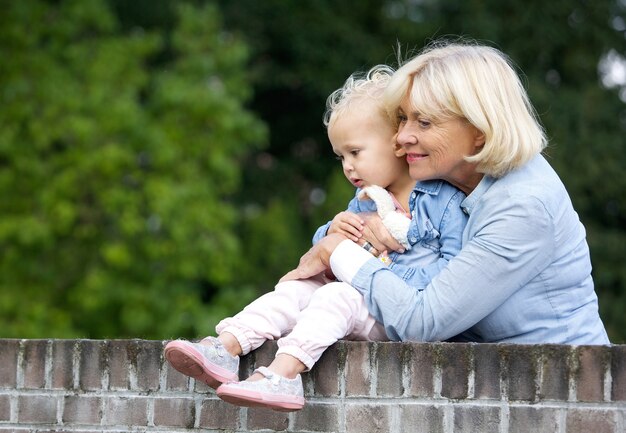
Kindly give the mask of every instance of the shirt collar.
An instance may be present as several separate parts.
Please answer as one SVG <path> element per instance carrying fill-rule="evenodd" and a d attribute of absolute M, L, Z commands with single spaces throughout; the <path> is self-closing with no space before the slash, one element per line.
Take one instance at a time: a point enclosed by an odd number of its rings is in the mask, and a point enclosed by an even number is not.
<path fill-rule="evenodd" d="M 412 191 L 417 191 L 421 193 L 425 193 L 431 195 L 438 195 L 442 187 L 443 181 L 441 180 L 429 180 L 425 181 L 417 181 Z"/>
<path fill-rule="evenodd" d="M 461 202 L 461 207 L 464 212 L 468 214 L 471 214 L 475 205 L 482 197 L 496 180 L 496 178 L 486 175 L 481 179 L 481 180 L 474 190 Z"/>

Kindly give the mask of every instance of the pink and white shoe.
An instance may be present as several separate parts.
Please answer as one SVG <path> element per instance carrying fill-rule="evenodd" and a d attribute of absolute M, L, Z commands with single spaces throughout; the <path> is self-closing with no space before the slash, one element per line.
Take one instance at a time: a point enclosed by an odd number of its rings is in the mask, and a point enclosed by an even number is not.
<path fill-rule="evenodd" d="M 224 401 L 240 406 L 269 408 L 277 411 L 286 412 L 294 411 L 302 409 L 305 403 L 301 376 L 299 375 L 294 379 L 289 379 L 272 372 L 266 367 L 260 367 L 253 372 L 259 373 L 266 377 L 257 381 L 246 381 L 225 383 L 218 387 L 216 391 L 217 395 Z"/>
<path fill-rule="evenodd" d="M 217 338 L 213 337 L 208 337 L 202 341 L 210 341 L 212 345 L 208 346 L 183 340 L 177 340 L 167 343 L 164 350 L 164 355 L 168 362 L 178 371 L 197 380 L 201 381 L 213 388 L 217 388 L 222 384 L 228 382 L 235 382 L 239 380 L 238 374 L 239 366 L 239 357 L 231 355 Z"/>

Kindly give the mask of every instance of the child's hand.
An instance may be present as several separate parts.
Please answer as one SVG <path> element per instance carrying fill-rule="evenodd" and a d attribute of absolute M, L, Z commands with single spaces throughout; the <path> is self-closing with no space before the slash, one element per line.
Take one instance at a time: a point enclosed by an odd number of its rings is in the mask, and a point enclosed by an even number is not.
<path fill-rule="evenodd" d="M 345 211 L 336 215 L 332 221 L 327 234 L 338 233 L 343 235 L 352 241 L 357 242 L 362 237 L 362 233 L 364 221 L 355 213 Z"/>

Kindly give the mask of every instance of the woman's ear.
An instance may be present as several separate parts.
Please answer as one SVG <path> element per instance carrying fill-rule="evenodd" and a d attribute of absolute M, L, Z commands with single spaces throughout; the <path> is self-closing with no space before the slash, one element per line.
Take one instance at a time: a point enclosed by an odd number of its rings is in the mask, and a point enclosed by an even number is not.
<path fill-rule="evenodd" d="M 483 147 L 486 141 L 486 134 L 477 128 L 475 128 L 475 137 L 474 146 L 477 147 Z"/>

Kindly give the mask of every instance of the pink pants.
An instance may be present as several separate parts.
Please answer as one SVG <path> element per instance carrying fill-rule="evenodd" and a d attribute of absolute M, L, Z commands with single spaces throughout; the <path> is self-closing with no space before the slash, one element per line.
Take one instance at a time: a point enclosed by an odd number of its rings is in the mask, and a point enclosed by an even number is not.
<path fill-rule="evenodd" d="M 235 336 L 241 346 L 244 355 L 259 347 L 267 340 L 279 339 L 277 354 L 283 353 L 291 355 L 299 360 L 309 369 L 318 361 L 324 351 L 339 339 L 374 341 L 388 341 L 383 326 L 369 314 L 362 295 L 350 285 L 342 282 L 330 282 L 320 276 L 315 278 L 283 282 L 276 285 L 275 290 L 258 298 L 233 317 L 222 320 L 216 327 L 216 333 L 229 332 Z"/>

